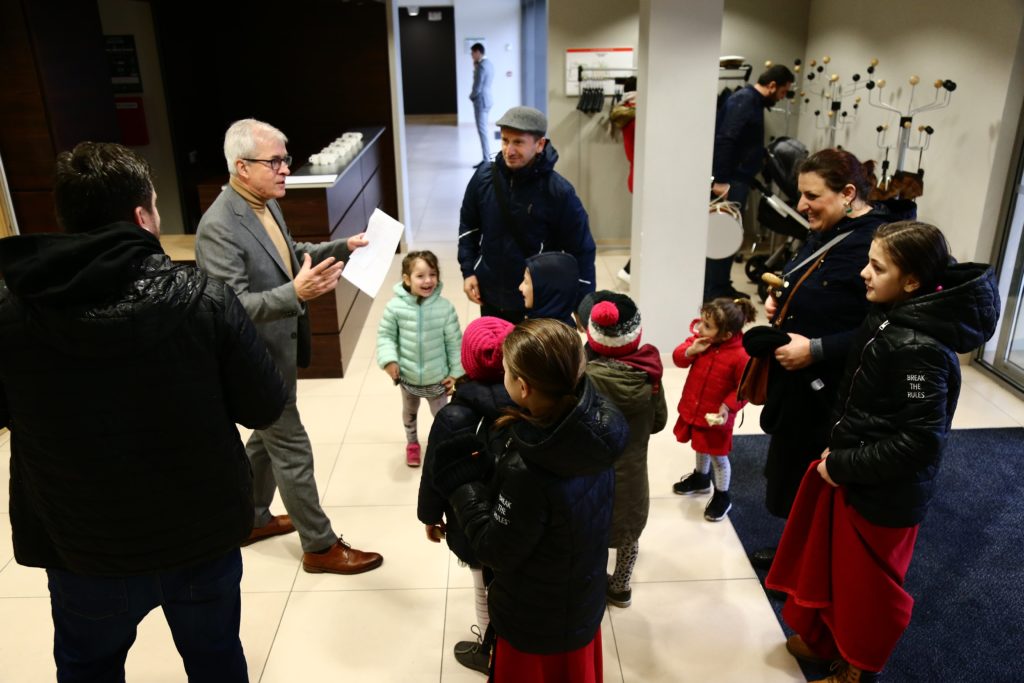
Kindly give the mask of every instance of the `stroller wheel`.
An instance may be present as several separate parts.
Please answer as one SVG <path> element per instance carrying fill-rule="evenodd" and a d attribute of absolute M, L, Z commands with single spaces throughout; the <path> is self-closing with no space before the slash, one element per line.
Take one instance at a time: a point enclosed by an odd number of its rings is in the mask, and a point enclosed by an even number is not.
<path fill-rule="evenodd" d="M 750 257 L 744 265 L 744 271 L 751 283 L 760 284 L 760 277 L 767 269 L 766 263 L 768 257 L 764 255 L 755 255 Z"/>

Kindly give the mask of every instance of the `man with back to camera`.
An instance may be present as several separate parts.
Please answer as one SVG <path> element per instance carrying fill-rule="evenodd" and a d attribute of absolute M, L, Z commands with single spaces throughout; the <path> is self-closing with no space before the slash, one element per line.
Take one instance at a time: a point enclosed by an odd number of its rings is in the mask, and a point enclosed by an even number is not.
<path fill-rule="evenodd" d="M 44 234 L 0 239 L 0 267 L 6 283 L 0 286 L 0 425 L 11 428 L 10 514 L 16 560 L 19 564 L 46 568 L 54 629 L 54 657 L 60 682 L 124 681 L 124 664 L 139 623 L 154 607 L 161 606 L 190 681 L 243 683 L 249 679 L 239 634 L 241 559 L 239 545 L 252 529 L 252 479 L 235 423 L 255 428 L 274 422 L 285 404 L 285 386 L 262 341 L 231 289 L 191 266 L 172 264 L 158 242 L 160 220 L 148 164 L 131 150 L 116 144 L 84 142 L 57 157 L 55 196 L 58 220 L 68 234 Z"/>
<path fill-rule="evenodd" d="M 546 136 L 547 122 L 545 115 L 537 109 L 520 106 L 509 109 L 497 123 L 501 130 L 502 151 L 492 163 L 481 166 L 471 179 L 465 192 L 460 214 L 458 256 L 468 299 L 481 306 L 481 315 L 499 317 L 516 324 L 525 317 L 525 304 L 518 286 L 523 280 L 526 258 L 545 251 L 563 251 L 576 258 L 579 268 L 579 284 L 576 303 L 595 288 L 595 244 L 590 231 L 588 217 L 572 185 L 553 169 L 559 156 Z"/>
<path fill-rule="evenodd" d="M 225 134 L 224 153 L 230 173 L 229 183 L 201 218 L 196 237 L 196 254 L 198 265 L 233 289 L 263 338 L 285 381 L 288 397 L 282 416 L 270 426 L 253 432 L 246 445 L 254 476 L 254 528 L 247 544 L 298 530 L 303 553 L 303 570 L 313 573 L 355 574 L 375 569 L 383 563 L 380 554 L 354 549 L 335 533 L 322 507 L 315 480 L 311 442 L 299 416 L 296 400 L 297 368 L 308 366 L 311 342 L 307 302 L 336 289 L 344 262 L 355 248 L 368 244 L 363 235 L 317 244 L 293 242 L 277 200 L 284 196 L 292 159 L 286 148 L 287 137 L 272 125 L 253 119 L 243 119 L 232 124 Z M 275 516 L 269 512 L 275 489 L 279 489 L 287 514 Z"/>
<path fill-rule="evenodd" d="M 742 213 L 749 193 L 751 182 L 763 167 L 765 142 L 764 112 L 786 97 L 795 79 L 791 71 L 784 65 L 773 65 L 760 75 L 756 83 L 747 85 L 727 98 L 717 120 L 714 143 L 712 194 L 739 204 Z M 730 276 L 733 260 L 731 256 L 723 259 L 706 259 L 704 301 L 719 297 L 737 298 L 750 296 L 733 288 Z"/>
<path fill-rule="evenodd" d="M 473 103 L 475 120 L 482 148 L 482 160 L 473 167 L 475 168 L 490 162 L 490 144 L 488 138 L 488 116 L 493 103 L 491 90 L 494 74 L 494 66 L 485 56 L 485 46 L 478 42 L 471 45 L 471 54 L 474 65 L 474 71 L 472 89 L 469 98 Z"/>

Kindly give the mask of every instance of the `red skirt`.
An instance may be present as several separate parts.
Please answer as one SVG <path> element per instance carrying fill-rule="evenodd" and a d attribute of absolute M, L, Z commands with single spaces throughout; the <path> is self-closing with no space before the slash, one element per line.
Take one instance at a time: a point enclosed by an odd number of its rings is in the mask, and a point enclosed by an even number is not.
<path fill-rule="evenodd" d="M 679 417 L 673 431 L 678 441 L 684 443 L 692 440 L 692 447 L 696 452 L 716 456 L 726 456 L 730 454 L 732 449 L 732 424 L 713 427 L 692 425 Z"/>
<path fill-rule="evenodd" d="M 543 655 L 526 653 L 518 650 L 502 637 L 497 636 L 494 657 L 492 683 L 600 683 L 603 679 L 602 646 L 600 627 L 590 644 L 569 652 Z"/>
<path fill-rule="evenodd" d="M 805 473 L 765 586 L 789 594 L 782 613 L 784 619 L 803 639 L 815 653 L 824 658 L 841 658 L 859 668 L 874 672 L 881 671 L 910 621 L 914 599 L 902 588 L 919 527 L 891 528 L 874 525 L 866 520 L 846 501 L 843 487 L 833 488 L 818 475 L 816 460 Z"/>

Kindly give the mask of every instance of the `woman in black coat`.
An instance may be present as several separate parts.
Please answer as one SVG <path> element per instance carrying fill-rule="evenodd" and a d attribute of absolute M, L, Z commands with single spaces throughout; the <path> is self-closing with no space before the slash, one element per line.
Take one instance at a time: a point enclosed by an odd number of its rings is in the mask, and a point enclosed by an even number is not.
<path fill-rule="evenodd" d="M 809 157 L 801 166 L 798 184 L 801 196 L 797 209 L 807 216 L 812 234 L 794 258 L 786 266 L 782 291 L 766 300 L 766 312 L 772 320 L 785 309 L 785 318 L 776 322 L 780 330 L 788 334 L 791 340 L 774 352 L 775 363 L 770 367 L 767 399 L 761 414 L 761 428 L 771 436 L 766 465 L 766 507 L 773 516 L 787 518 L 800 481 L 809 463 L 818 458 L 826 445 L 829 417 L 853 334 L 866 315 L 865 287 L 859 273 L 867 262 L 867 253 L 875 230 L 887 220 L 883 212 L 867 203 L 870 169 L 845 150 L 825 149 Z M 774 554 L 774 548 L 756 551 L 752 557 L 755 566 L 768 567 Z"/>

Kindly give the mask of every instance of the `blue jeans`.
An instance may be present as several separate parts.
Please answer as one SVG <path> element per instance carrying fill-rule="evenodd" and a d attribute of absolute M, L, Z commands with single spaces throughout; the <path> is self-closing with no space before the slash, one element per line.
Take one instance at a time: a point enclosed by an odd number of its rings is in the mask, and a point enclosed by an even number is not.
<path fill-rule="evenodd" d="M 162 608 L 190 683 L 248 683 L 247 668 L 239 636 L 241 560 L 240 550 L 235 549 L 223 556 L 193 567 L 144 576 L 114 577 L 90 577 L 56 569 L 47 569 L 54 630 L 54 656 L 57 667 L 57 680 L 61 683 L 123 683 L 125 679 L 124 665 L 130 648 L 135 641 L 137 625 L 157 605 Z"/>

